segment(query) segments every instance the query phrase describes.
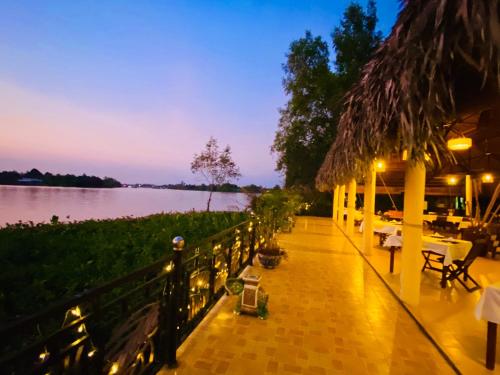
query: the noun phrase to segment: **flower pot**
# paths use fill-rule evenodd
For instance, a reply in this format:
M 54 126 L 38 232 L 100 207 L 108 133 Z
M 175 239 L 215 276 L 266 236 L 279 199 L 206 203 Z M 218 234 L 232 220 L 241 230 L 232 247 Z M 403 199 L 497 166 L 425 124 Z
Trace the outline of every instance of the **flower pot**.
M 259 261 L 264 268 L 272 269 L 279 265 L 282 256 L 280 255 L 270 255 L 259 253 L 258 252 L 258 257 Z

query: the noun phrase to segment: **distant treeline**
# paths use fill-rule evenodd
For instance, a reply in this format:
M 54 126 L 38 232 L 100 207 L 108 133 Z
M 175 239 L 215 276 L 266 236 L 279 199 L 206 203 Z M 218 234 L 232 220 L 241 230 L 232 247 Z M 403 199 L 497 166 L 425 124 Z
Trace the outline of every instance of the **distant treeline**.
M 175 184 L 156 185 L 150 184 L 141 184 L 125 185 L 128 186 L 133 187 L 165 189 L 188 190 L 201 191 L 229 192 L 256 193 L 260 193 L 268 189 L 254 184 L 244 186 L 240 186 L 233 184 L 227 183 L 219 185 L 211 185 L 203 184 L 199 185 L 189 184 L 182 182 L 181 183 Z
M 58 174 L 54 175 L 49 172 L 43 173 L 36 169 L 32 169 L 30 172 L 22 173 L 15 171 L 6 171 L 0 172 L 0 185 L 23 185 L 72 187 L 93 188 L 109 188 L 120 187 L 123 185 L 118 181 L 110 177 L 101 178 L 94 176 L 83 175 L 79 176 L 68 174 L 64 175 Z

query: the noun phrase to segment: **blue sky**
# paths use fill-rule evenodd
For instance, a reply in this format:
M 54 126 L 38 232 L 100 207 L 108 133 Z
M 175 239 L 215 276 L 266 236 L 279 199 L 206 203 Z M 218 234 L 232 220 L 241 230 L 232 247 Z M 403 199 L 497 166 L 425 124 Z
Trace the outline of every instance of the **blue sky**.
M 275 162 L 269 151 L 278 122 L 278 110 L 286 101 L 281 85 L 282 67 L 289 44 L 303 35 L 306 29 L 330 42 L 330 33 L 338 23 L 349 1 L 108 1 L 15 1 L 1 0 L 0 6 L 0 170 L 9 169 L 25 170 L 32 167 L 62 173 L 82 173 L 113 176 L 124 182 L 174 183 L 181 180 L 198 183 L 202 181 L 191 174 L 189 167 L 193 154 L 200 151 L 210 136 L 232 147 L 235 161 L 240 165 L 243 176 L 240 182 L 273 185 L 282 179 L 274 170 Z M 394 23 L 399 7 L 398 0 L 378 0 L 379 30 L 386 35 Z

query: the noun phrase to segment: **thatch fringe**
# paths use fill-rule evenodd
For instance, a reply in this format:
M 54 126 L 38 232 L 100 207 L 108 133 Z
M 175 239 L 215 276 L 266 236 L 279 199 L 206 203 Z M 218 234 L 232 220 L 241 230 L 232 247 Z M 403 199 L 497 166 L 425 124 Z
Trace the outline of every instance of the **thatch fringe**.
M 457 116 L 471 98 L 479 94 L 498 95 L 500 87 L 500 61 L 499 57 L 500 35 L 500 0 L 412 0 L 406 2 L 390 35 L 363 69 L 361 79 L 346 95 L 344 110 L 338 125 L 338 134 L 317 175 L 316 184 L 320 190 L 331 189 L 334 184 L 344 184 L 354 177 L 360 178 L 375 158 L 406 150 L 411 161 L 425 161 L 425 154 L 430 155 L 433 163 L 452 158 L 445 144 L 445 124 L 455 121 Z

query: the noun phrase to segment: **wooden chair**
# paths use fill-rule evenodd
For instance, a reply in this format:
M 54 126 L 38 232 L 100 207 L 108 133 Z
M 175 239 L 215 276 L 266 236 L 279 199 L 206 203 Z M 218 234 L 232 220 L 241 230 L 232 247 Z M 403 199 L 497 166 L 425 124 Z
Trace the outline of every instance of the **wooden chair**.
M 422 250 L 422 254 L 425 260 L 425 261 L 424 265 L 421 271 L 427 270 L 425 269 L 441 272 L 443 271 L 444 256 L 441 254 L 436 253 L 430 250 Z M 441 266 L 439 267 L 435 266 L 434 264 L 438 264 Z
M 481 289 L 481 286 L 470 276 L 468 271 L 470 267 L 474 261 L 480 254 L 486 243 L 486 240 L 481 239 L 475 241 L 470 251 L 463 260 L 455 260 L 452 265 L 450 265 L 449 271 L 446 277 L 446 280 L 449 281 L 457 280 L 468 292 L 472 292 L 476 290 Z M 470 287 L 467 286 L 467 281 L 470 280 L 474 286 Z M 462 279 L 459 277 L 462 276 Z

